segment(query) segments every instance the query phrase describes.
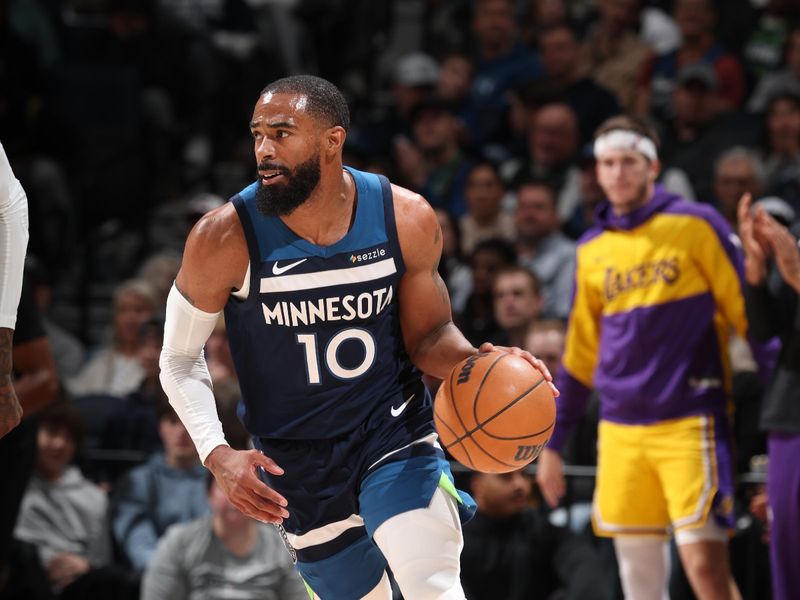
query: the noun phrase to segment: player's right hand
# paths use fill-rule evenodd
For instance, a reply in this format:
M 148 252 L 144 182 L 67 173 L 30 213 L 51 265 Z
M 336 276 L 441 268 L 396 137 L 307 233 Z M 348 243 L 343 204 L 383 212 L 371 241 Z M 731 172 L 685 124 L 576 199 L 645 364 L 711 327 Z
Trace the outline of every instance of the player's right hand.
M 287 502 L 284 497 L 266 485 L 258 476 L 257 468 L 261 468 L 272 475 L 282 475 L 284 471 L 272 460 L 257 450 L 239 451 L 223 445 L 215 447 L 206 459 L 205 465 L 212 473 L 231 503 L 243 513 L 259 521 L 272 524 L 280 524 L 290 515 L 286 509 Z
M 536 479 L 545 500 L 549 506 L 553 508 L 557 506 L 560 500 L 565 494 L 566 488 L 563 470 L 563 462 L 561 456 L 557 451 L 547 448 L 545 448 L 539 457 L 537 464 Z

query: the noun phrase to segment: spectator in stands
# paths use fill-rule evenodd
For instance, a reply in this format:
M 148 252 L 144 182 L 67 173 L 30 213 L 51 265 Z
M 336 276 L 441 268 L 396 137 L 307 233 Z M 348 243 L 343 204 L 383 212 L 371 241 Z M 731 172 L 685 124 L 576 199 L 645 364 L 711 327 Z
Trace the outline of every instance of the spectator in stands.
M 563 225 L 563 230 L 571 239 L 578 239 L 594 222 L 594 211 L 597 205 L 605 199 L 605 195 L 597 180 L 596 167 L 592 144 L 587 144 L 581 149 L 578 161 L 580 171 L 579 188 L 579 200 L 578 205 L 572 215 Z
M 524 267 L 517 265 L 505 268 L 497 273 L 492 287 L 495 319 L 503 334 L 496 343 L 500 345 L 522 347 L 526 336 L 533 324 L 541 315 L 544 302 L 541 293 L 541 285 L 538 279 L 531 271 Z
M 53 320 L 50 314 L 52 306 L 53 294 L 53 289 L 50 275 L 43 263 L 30 253 L 25 260 L 26 277 L 30 284 L 31 293 L 41 316 L 42 325 L 52 350 L 54 360 L 59 377 L 62 381 L 67 377 L 78 372 L 84 364 L 86 352 L 84 346 L 76 336 Z
M 765 193 L 779 196 L 792 205 L 795 210 L 800 211 L 800 94 L 784 92 L 776 95 L 768 103 L 765 115 L 766 121 L 766 146 L 763 157 L 765 170 Z
M 557 319 L 535 321 L 526 333 L 523 348 L 544 362 L 549 370 L 558 372 L 564 349 L 566 330 L 564 321 Z
M 508 109 L 507 92 L 525 82 L 538 79 L 542 74 L 540 64 L 535 54 L 521 43 L 518 34 L 514 2 L 510 0 L 477 0 L 474 4 L 472 28 L 476 44 L 475 71 L 470 97 L 465 116 L 468 131 L 472 134 L 472 141 L 478 149 L 492 143 L 504 144 L 503 137 L 506 133 L 506 113 Z
M 529 123 L 527 135 L 528 141 L 528 159 L 513 159 L 502 165 L 501 173 L 505 182 L 512 187 L 521 181 L 530 178 L 547 180 L 556 189 L 558 214 L 562 222 L 571 217 L 579 203 L 579 188 L 580 172 L 575 162 L 580 145 L 580 137 L 576 115 L 569 104 L 561 102 L 549 102 L 536 109 Z
M 555 191 L 547 182 L 528 179 L 516 187 L 517 204 L 515 215 L 517 238 L 516 245 L 519 263 L 534 273 L 541 284 L 541 290 L 544 303 L 542 314 L 546 317 L 565 319 L 568 315 L 575 268 L 575 244 L 559 231 L 560 220 L 557 212 Z
M 472 290 L 466 302 L 465 308 L 461 314 L 455 315 L 456 323 L 467 339 L 473 344 L 482 339 L 491 342 L 500 339 L 502 332 L 494 317 L 492 289 L 495 277 L 499 271 L 516 263 L 516 254 L 512 245 L 504 240 L 498 239 L 490 239 L 477 244 L 470 257 L 470 264 L 472 275 Z
M 764 169 L 760 160 L 755 152 L 743 146 L 736 146 L 726 151 L 720 155 L 714 166 L 713 190 L 717 208 L 729 223 L 734 231 L 738 231 L 737 212 L 739 201 L 744 193 L 748 193 L 757 198 L 762 194 L 764 182 Z
M 716 77 L 718 93 L 713 99 L 716 111 L 731 110 L 741 106 L 745 98 L 747 88 L 743 69 L 738 59 L 727 51 L 716 41 L 715 30 L 717 16 L 712 0 L 676 0 L 673 13 L 682 33 L 682 44 L 677 50 L 657 57 L 650 67 L 649 77 L 644 79 L 638 106 L 640 113 L 653 112 L 660 120 L 668 121 L 675 113 L 673 92 L 679 84 L 679 73 L 685 66 L 701 64 L 711 67 Z
M 511 241 L 515 238 L 513 217 L 502 210 L 502 202 L 506 189 L 495 164 L 483 161 L 472 165 L 467 173 L 465 190 L 466 202 L 468 210 L 459 220 L 462 253 L 469 256 L 480 241 L 496 238 Z
M 745 296 L 747 313 L 753 336 L 765 341 L 776 335 L 781 337 L 783 348 L 763 402 L 760 427 L 768 432 L 768 499 L 772 514 L 770 544 L 773 596 L 774 600 L 788 600 L 795 597 L 800 586 L 800 574 L 795 559 L 800 553 L 800 509 L 797 492 L 800 485 L 800 463 L 797 459 L 800 448 L 800 331 L 800 255 L 797 238 L 800 228 L 796 224 L 793 232 L 769 215 L 763 206 L 751 213 L 751 197 L 745 194 L 739 207 L 740 234 L 745 252 Z
M 141 600 L 189 600 L 200 597 L 212 599 L 235 598 L 239 600 L 305 600 L 308 595 L 300 577 L 294 569 L 288 552 L 276 529 L 247 517 L 231 504 L 213 478 L 208 476 L 208 502 L 213 514 L 192 521 L 171 526 L 159 542 L 155 553 L 144 575 Z
M 435 209 L 442 233 L 442 256 L 439 262 L 438 270 L 440 275 L 447 286 L 451 301 L 451 307 L 454 314 L 460 314 L 463 310 L 472 288 L 472 276 L 469 267 L 463 257 L 460 247 L 460 233 L 457 222 L 445 209 Z
M 371 123 L 363 131 L 367 146 L 374 153 L 380 156 L 392 156 L 399 139 L 407 143 L 413 138 L 412 111 L 419 102 L 432 93 L 438 83 L 439 73 L 439 66 L 435 59 L 427 54 L 415 52 L 401 56 L 393 65 L 391 85 L 391 103 L 385 115 Z
M 677 75 L 675 88 L 673 92 L 675 115 L 662 137 L 662 161 L 667 169 L 680 169 L 689 177 L 696 199 L 702 202 L 711 202 L 713 198 L 712 184 L 714 163 L 723 152 L 736 145 L 751 146 L 757 139 L 757 128 L 745 117 L 722 109 L 719 100 L 719 82 L 713 66 L 700 62 L 682 68 Z
M 166 305 L 166 298 L 180 268 L 181 260 L 181 255 L 168 249 L 148 256 L 138 270 L 136 277 L 146 281 L 152 286 L 157 296 L 155 313 L 164 313 Z
M 757 8 L 761 9 L 757 17 L 748 23 L 748 38 L 741 52 L 743 62 L 746 70 L 752 81 L 762 82 L 763 78 L 778 71 L 784 62 L 793 24 L 797 24 L 797 19 L 800 15 L 800 7 L 795 0 L 768 0 Z
M 433 207 L 445 209 L 458 218 L 466 212 L 465 185 L 471 162 L 462 150 L 460 144 L 462 125 L 455 113 L 454 105 L 439 96 L 429 96 L 416 105 L 412 113 L 413 133 L 413 144 L 401 137 L 395 145 L 395 156 L 400 173 L 408 187 L 422 194 Z
M 37 438 L 38 451 L 35 470 L 24 497 L 14 535 L 21 540 L 35 545 L 51 585 L 61 598 L 89 600 L 112 597 L 133 600 L 136 596 L 135 591 L 127 587 L 125 571 L 112 565 L 111 539 L 108 518 L 108 502 L 105 492 L 84 477 L 80 470 L 71 464 L 84 434 L 84 427 L 79 413 L 64 401 L 49 406 L 40 414 Z
M 446 54 L 441 58 L 441 63 L 438 82 L 436 88 L 436 95 L 450 103 L 455 109 L 456 113 L 460 115 L 464 110 L 469 97 L 474 71 L 474 66 L 468 54 L 463 52 L 454 51 Z
M 570 23 L 569 6 L 565 0 L 531 0 L 525 3 L 526 9 L 523 23 L 521 27 L 521 38 L 528 47 L 537 48 L 540 40 L 539 36 L 541 32 L 551 27 Z
M 778 71 L 765 74 L 760 80 L 748 103 L 748 109 L 753 112 L 760 112 L 765 110 L 771 99 L 778 94 L 790 92 L 800 96 L 800 24 L 792 27 L 788 32 L 784 51 L 784 68 Z
M 113 407 L 105 423 L 98 446 L 101 450 L 125 451 L 128 455 L 120 456 L 118 460 L 108 460 L 94 474 L 98 479 L 111 485 L 126 471 L 149 458 L 163 449 L 159 428 L 159 406 L 168 401 L 159 381 L 159 358 L 163 342 L 163 318 L 155 317 L 141 325 L 137 356 L 144 374 L 144 378 L 139 388 L 125 397 Z
M 655 6 L 650 3 L 639 0 L 633 10 L 629 13 L 630 25 L 637 31 L 640 38 L 657 54 L 665 54 L 678 48 L 681 42 L 681 35 L 679 27 L 671 15 L 663 9 L 664 5 Z
M 462 584 L 469 600 L 543 600 L 555 597 L 567 599 L 584 600 L 608 597 L 606 577 L 597 564 L 597 558 L 588 540 L 577 536 L 565 528 L 552 526 L 544 513 L 529 504 L 533 485 L 530 475 L 523 471 L 514 471 L 509 473 L 497 474 L 473 473 L 471 490 L 479 508 L 474 518 L 464 526 L 464 547 L 461 557 Z
M 555 92 L 561 93 L 573 109 L 577 118 L 582 142 L 589 141 L 597 127 L 606 119 L 619 113 L 619 105 L 613 93 L 597 83 L 590 77 L 581 61 L 580 45 L 576 33 L 567 23 L 550 26 L 540 31 L 538 38 L 542 64 L 547 77 Z
M 598 84 L 606 87 L 614 93 L 622 109 L 627 112 L 635 111 L 639 93 L 637 89 L 652 53 L 648 45 L 640 39 L 632 27 L 631 14 L 638 9 L 639 0 L 598 0 L 599 18 L 587 35 L 582 48 L 582 61 L 585 69 Z
M 119 285 L 115 290 L 113 298 L 113 326 L 112 341 L 99 349 L 78 374 L 66 381 L 67 390 L 74 396 L 98 394 L 121 397 L 136 390 L 140 385 L 144 375 L 137 356 L 140 326 L 148 319 L 152 317 L 157 308 L 157 294 L 149 283 L 143 280 L 128 280 Z
M 188 433 L 172 407 L 166 401 L 159 404 L 159 432 L 165 453 L 155 455 L 145 464 L 134 469 L 125 475 L 117 485 L 112 500 L 112 529 L 115 539 L 125 558 L 135 570 L 142 570 L 146 568 L 160 538 L 171 524 L 189 521 L 208 513 L 208 505 L 205 492 L 206 471 L 199 461 L 195 447 Z

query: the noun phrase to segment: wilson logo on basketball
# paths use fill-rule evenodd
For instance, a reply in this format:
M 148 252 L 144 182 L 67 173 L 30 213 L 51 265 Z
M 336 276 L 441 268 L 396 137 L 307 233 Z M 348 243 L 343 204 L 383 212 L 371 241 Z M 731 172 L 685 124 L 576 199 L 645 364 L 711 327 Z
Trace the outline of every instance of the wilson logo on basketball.
M 516 453 L 514 457 L 514 461 L 523 461 L 528 462 L 534 459 L 539 455 L 545 444 L 539 444 L 537 445 L 519 445 Z
M 457 385 L 462 384 L 468 381 L 471 373 L 474 367 L 476 362 L 481 355 L 479 354 L 471 357 L 467 359 L 459 373 L 457 380 Z

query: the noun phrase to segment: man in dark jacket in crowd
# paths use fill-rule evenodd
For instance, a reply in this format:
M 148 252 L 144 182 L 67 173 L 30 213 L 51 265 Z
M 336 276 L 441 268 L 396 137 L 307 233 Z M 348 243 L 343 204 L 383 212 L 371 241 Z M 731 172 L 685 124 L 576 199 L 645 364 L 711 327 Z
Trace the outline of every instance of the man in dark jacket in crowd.
M 604 585 L 606 578 L 599 568 L 596 555 L 589 541 L 572 533 L 568 529 L 552 525 L 545 514 L 530 505 L 532 482 L 531 476 L 522 470 L 503 474 L 474 473 L 471 490 L 478 506 L 477 514 L 463 529 L 465 544 L 461 557 L 462 582 L 468 600 L 541 600 L 554 598 L 590 600 L 606 597 L 610 585 Z

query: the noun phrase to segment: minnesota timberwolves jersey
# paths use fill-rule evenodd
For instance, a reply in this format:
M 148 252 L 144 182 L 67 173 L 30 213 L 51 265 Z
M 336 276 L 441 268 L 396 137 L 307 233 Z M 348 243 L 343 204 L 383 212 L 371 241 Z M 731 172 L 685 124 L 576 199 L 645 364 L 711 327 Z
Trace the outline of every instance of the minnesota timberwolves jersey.
M 345 434 L 365 422 L 378 405 L 388 413 L 404 388 L 419 381 L 420 373 L 413 367 L 404 349 L 399 322 L 398 283 L 405 269 L 397 237 L 390 183 L 385 178 L 348 168 L 355 181 L 357 195 L 356 214 L 351 228 L 341 240 L 329 246 L 318 246 L 296 236 L 278 217 L 266 217 L 257 210 L 255 198 L 258 181 L 231 198 L 244 229 L 250 256 L 250 290 L 246 300 L 230 299 L 225 309 L 226 327 L 242 394 L 240 416 L 251 435 L 261 438 L 300 439 L 325 439 Z

